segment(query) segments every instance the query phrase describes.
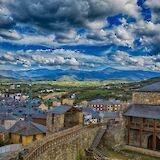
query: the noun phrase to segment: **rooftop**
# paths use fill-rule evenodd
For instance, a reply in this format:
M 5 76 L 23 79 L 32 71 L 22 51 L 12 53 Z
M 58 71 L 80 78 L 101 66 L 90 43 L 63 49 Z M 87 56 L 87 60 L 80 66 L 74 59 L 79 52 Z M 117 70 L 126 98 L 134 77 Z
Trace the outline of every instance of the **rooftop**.
M 44 133 L 46 133 L 46 126 L 41 125 L 28 120 L 26 120 L 22 121 L 24 120 L 20 120 L 14 124 L 8 131 L 11 133 L 14 133 L 24 135 L 26 136 L 39 134 Z
M 47 117 L 46 113 L 34 112 L 36 113 L 32 114 L 32 118 L 33 118 L 46 119 Z
M 95 104 L 100 105 L 110 105 L 119 104 L 122 102 L 119 100 L 113 100 L 115 99 L 111 100 L 107 100 L 99 99 L 95 99 L 97 100 L 93 100 L 88 103 L 91 104 L 97 105 Z
M 105 118 L 115 118 L 119 117 L 119 112 L 101 112 L 99 113 L 100 117 Z
M 127 116 L 140 117 L 154 119 L 160 119 L 160 106 L 146 105 L 134 105 L 136 104 L 132 105 L 131 106 L 124 114 L 124 116 Z
M 157 83 L 153 83 L 149 85 L 147 85 L 143 87 L 138 89 L 138 91 L 147 92 L 160 92 L 160 82 L 155 82 Z
M 0 120 L 17 120 L 17 117 L 14 116 L 10 114 L 4 113 L 0 113 Z
M 56 114 L 62 114 L 66 112 L 72 108 L 72 106 L 65 105 L 61 105 L 61 106 L 54 107 L 53 109 L 48 110 L 48 112 Z
M 101 119 L 99 118 L 114 118 L 119 117 L 119 112 L 107 112 L 103 111 L 105 112 L 101 111 L 99 112 L 91 108 L 87 107 L 83 108 L 82 107 L 82 112 L 84 112 L 84 114 L 90 114 L 94 117 L 93 118 Z
M 82 107 L 82 111 L 85 115 L 89 114 L 92 115 L 93 118 L 100 119 L 99 113 L 94 109 L 87 107 L 83 108 Z

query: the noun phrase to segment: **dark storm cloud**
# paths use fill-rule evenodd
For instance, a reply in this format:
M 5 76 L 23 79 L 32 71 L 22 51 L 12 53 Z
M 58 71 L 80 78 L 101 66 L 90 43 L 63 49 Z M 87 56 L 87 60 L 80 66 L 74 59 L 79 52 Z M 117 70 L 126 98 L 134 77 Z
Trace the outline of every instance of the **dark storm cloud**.
M 106 21 L 106 17 L 114 15 L 121 13 L 136 18 L 136 19 L 140 17 L 139 11 L 139 7 L 137 5 L 137 0 L 106 0 L 47 0 L 1 0 L 2 8 L 4 8 L 9 12 L 4 15 L 7 17 L 1 16 L 0 18 L 3 18 L 2 24 L 4 27 L 11 28 L 16 24 L 22 24 L 26 26 L 35 27 L 38 29 L 37 32 L 43 35 L 55 34 L 55 39 L 53 39 L 59 43 L 69 42 L 71 39 L 75 39 L 75 35 L 72 33 L 79 29 L 84 29 L 91 30 L 104 27 Z M 10 37 L 0 34 L 4 38 L 8 38 Z M 4 18 L 7 18 L 5 23 Z
M 29 23 L 40 27 L 44 29 L 51 30 L 56 30 L 65 29 L 66 26 L 67 28 L 69 24 L 76 25 L 76 26 L 81 25 L 84 23 L 84 17 L 87 16 L 88 12 L 88 5 L 85 1 L 65 0 L 58 0 L 60 1 L 50 0 L 46 1 L 40 0 L 30 0 L 24 1 L 20 0 L 16 0 L 16 1 L 9 2 L 8 1 L 7 6 L 11 13 L 11 15 L 16 22 L 27 23 Z
M 9 12 L 6 7 L 1 3 L 3 2 L 0 2 L 0 39 L 2 36 L 2 38 L 11 40 L 15 40 L 20 39 L 21 36 L 19 35 L 18 34 L 13 28 L 14 27 L 16 23 L 13 19 L 9 14 Z
M 15 23 L 12 18 L 6 15 L 4 15 L 0 14 L 0 29 L 10 29 L 14 24 L 15 26 Z
M 136 1 L 130 2 L 127 0 L 121 0 L 119 1 L 115 0 L 115 2 L 114 2 L 110 0 L 77 0 L 46 0 L 48 1 L 40 0 L 26 0 L 28 1 L 20 0 L 11 0 L 13 1 L 8 0 L 6 3 L 7 8 L 8 8 L 11 13 L 11 15 L 16 22 L 32 24 L 44 29 L 49 30 L 61 30 L 66 29 L 71 26 L 74 27 L 86 27 L 88 22 L 89 23 L 98 19 L 106 18 L 106 16 L 108 16 L 123 12 L 128 15 L 138 17 L 138 6 L 136 6 Z M 132 8 L 132 12 L 130 11 Z M 119 5 L 116 4 L 119 3 Z

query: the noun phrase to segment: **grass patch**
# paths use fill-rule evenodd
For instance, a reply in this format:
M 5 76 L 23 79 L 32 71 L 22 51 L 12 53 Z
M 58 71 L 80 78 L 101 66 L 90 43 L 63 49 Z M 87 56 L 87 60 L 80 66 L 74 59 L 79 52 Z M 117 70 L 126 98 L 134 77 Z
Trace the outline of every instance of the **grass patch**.
M 43 100 L 50 99 L 50 98 L 62 96 L 67 94 L 67 92 L 53 92 L 55 93 L 51 93 L 47 95 L 42 97 Z
M 109 149 L 105 148 L 101 149 L 103 148 L 98 148 L 98 150 L 99 150 L 107 157 L 113 160 L 160 160 L 160 158 L 156 158 L 156 157 L 149 156 L 142 154 L 126 150 L 116 151 Z

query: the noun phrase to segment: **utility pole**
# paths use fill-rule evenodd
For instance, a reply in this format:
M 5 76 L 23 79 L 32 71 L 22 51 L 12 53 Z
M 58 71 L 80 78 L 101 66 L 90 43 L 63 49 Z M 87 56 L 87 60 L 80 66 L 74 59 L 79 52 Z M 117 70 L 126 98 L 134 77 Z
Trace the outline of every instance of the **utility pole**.
M 31 113 L 32 105 L 32 83 L 30 81 L 29 88 L 29 101 L 28 108 L 29 106 L 28 111 L 29 117 L 31 117 Z

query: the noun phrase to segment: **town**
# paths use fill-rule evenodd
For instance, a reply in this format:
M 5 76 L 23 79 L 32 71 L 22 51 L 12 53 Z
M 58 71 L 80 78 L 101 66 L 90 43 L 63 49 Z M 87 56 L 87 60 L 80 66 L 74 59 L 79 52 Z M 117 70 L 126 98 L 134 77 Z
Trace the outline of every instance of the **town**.
M 160 0 L 0 0 L 0 160 L 160 160 Z
M 159 130 L 160 126 L 159 122 L 160 116 L 160 111 L 159 107 L 160 103 L 160 82 L 158 77 L 140 82 L 130 82 L 102 83 L 98 85 L 88 85 L 84 87 L 71 88 L 67 85 L 62 87 L 61 83 L 58 85 L 38 87 L 39 83 L 31 82 L 15 82 L 1 83 L 0 104 L 0 155 L 1 159 L 22 159 L 26 160 L 45 159 L 60 159 L 65 160 L 78 159 L 108 159 L 112 158 L 111 153 L 114 152 L 127 159 L 131 157 L 135 158 L 139 157 L 143 159 L 150 157 L 156 158 L 160 157 L 160 147 Z M 98 91 L 99 89 L 103 94 L 97 93 L 85 99 L 85 98 L 80 99 L 80 94 Z M 66 149 L 73 149 L 73 144 L 76 145 L 73 152 Z M 57 154 L 55 145 L 59 146 L 59 150 Z M 108 93 L 104 98 L 104 92 Z M 129 153 L 126 157 L 124 152 Z M 137 152 L 137 154 L 133 154 L 132 152 Z M 66 157 L 64 159 L 64 153 Z

